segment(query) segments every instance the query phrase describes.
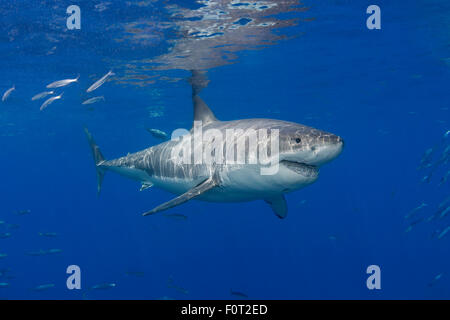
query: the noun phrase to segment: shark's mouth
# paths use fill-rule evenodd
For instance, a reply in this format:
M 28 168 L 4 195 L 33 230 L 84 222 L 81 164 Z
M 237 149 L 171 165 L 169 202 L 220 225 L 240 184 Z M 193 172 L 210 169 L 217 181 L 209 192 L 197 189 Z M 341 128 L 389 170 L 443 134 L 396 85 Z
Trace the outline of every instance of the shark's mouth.
M 305 164 L 305 163 L 286 160 L 281 160 L 280 164 L 285 166 L 289 169 L 297 173 L 308 177 L 312 177 L 317 176 L 319 172 L 319 168 L 317 166 Z

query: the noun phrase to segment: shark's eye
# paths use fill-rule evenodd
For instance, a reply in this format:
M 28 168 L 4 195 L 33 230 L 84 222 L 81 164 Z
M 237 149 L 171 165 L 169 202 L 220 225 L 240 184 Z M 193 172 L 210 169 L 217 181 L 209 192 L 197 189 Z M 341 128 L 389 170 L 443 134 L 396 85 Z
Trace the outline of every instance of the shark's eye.
M 296 143 L 300 143 L 301 141 L 301 139 L 299 138 L 297 138 L 295 139 Z

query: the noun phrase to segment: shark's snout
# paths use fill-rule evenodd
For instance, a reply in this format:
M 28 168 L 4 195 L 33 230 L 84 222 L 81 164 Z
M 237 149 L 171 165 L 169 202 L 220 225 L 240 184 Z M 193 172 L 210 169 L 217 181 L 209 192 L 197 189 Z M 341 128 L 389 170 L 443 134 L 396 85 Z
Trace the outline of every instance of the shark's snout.
M 341 150 L 341 153 L 343 149 L 345 144 L 344 139 L 340 137 L 339 136 L 337 142 L 340 146 Z
M 335 135 L 334 136 L 333 143 L 341 147 L 341 152 L 343 148 L 345 143 L 344 144 L 344 139 L 342 137 Z
M 342 144 L 343 147 L 344 141 L 340 136 L 335 135 L 331 135 L 331 142 L 335 144 Z
M 337 146 L 340 147 L 341 152 L 344 146 L 344 141 L 342 137 L 335 135 L 333 135 L 332 143 Z
M 312 146 L 316 145 L 320 146 L 322 145 L 333 146 L 337 146 L 342 145 L 343 147 L 344 142 L 342 138 L 339 136 L 331 133 L 325 132 L 319 132 L 317 135 L 312 137 L 310 141 L 312 142 L 310 142 Z
M 311 164 L 318 166 L 322 165 L 331 161 L 337 157 L 342 152 L 344 145 L 344 140 L 339 136 L 330 134 L 321 139 L 315 144 L 312 144 L 311 149 L 313 156 L 311 160 Z
M 332 148 L 336 148 L 336 151 L 339 151 L 338 156 L 340 152 L 342 152 L 344 145 L 344 141 L 342 137 L 335 135 L 331 135 L 329 139 L 329 146 Z

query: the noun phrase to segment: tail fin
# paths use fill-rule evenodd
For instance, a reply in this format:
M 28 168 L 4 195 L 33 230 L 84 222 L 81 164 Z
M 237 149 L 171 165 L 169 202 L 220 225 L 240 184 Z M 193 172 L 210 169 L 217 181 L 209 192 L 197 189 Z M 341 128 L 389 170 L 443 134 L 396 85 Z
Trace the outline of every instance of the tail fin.
M 105 159 L 101 152 L 99 148 L 96 144 L 91 134 L 85 126 L 84 130 L 91 148 L 96 167 L 97 179 L 97 193 L 99 196 L 101 189 L 101 187 L 103 180 L 105 172 L 105 169 L 100 166 L 99 166 Z

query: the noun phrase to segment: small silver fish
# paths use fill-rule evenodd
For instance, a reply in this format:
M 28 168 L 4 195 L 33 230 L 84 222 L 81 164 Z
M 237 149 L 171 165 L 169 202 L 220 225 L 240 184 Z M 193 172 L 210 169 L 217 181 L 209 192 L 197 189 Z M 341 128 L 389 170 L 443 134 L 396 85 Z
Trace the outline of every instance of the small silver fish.
M 8 256 L 6 253 L 0 253 L 0 259 L 5 258 Z
M 441 232 L 440 232 L 439 236 L 438 234 L 438 239 L 442 239 L 450 230 L 450 226 L 448 226 Z
M 38 251 L 27 252 L 26 255 L 33 256 L 42 256 L 47 254 L 48 253 L 44 250 L 41 249 Z
M 18 215 L 22 215 L 29 214 L 31 213 L 31 210 L 27 209 L 25 210 L 21 210 L 15 213 Z
M 448 213 L 444 213 L 447 209 L 449 207 L 450 197 L 449 195 L 446 199 L 439 204 L 438 209 L 435 213 L 427 218 L 427 221 L 431 221 L 436 219 L 439 218 L 443 218 Z
M 248 298 L 248 295 L 244 293 L 236 291 L 230 290 L 230 294 L 234 296 L 236 296 L 244 298 Z
M 168 137 L 167 133 L 164 132 L 160 130 L 151 128 L 148 128 L 146 129 L 153 137 L 161 139 L 167 139 Z
M 411 222 L 405 231 L 405 233 L 407 233 L 411 231 L 415 225 L 416 225 L 422 221 L 423 221 L 423 218 L 420 218 L 416 220 L 412 222 Z
M 105 83 L 106 79 L 110 76 L 115 75 L 112 71 L 111 69 L 109 72 L 93 84 L 86 90 L 86 92 L 90 92 L 95 90 L 99 87 Z
M 421 181 L 423 183 L 430 183 L 432 176 L 432 172 L 430 173 L 429 174 L 424 176 Z
M 426 203 L 422 201 L 422 203 L 417 207 L 412 210 L 407 214 L 405 215 L 405 219 L 408 219 L 416 214 L 418 211 L 427 206 L 427 204 Z
M 141 186 L 140 191 L 142 191 L 147 189 L 153 186 L 153 184 L 152 183 L 144 182 L 143 182 Z
M 56 88 L 66 86 L 70 84 L 70 83 L 77 82 L 80 76 L 78 74 L 77 78 L 71 79 L 69 79 L 59 80 L 49 84 L 45 87 L 49 88 Z
M 39 232 L 39 236 L 48 237 L 56 237 L 57 235 L 57 233 L 53 232 Z
M 96 96 L 98 97 L 94 97 L 86 100 L 82 102 L 83 105 L 92 104 L 97 102 L 101 100 L 105 101 L 104 96 Z
M 42 291 L 55 287 L 55 285 L 53 284 L 42 284 L 44 285 L 35 286 L 37 287 L 33 288 L 34 291 Z
M 11 93 L 11 92 L 15 90 L 15 85 L 12 86 L 14 87 L 9 88 L 11 89 L 6 90 L 2 97 L 2 102 L 6 101 L 6 100 L 9 96 Z
M 63 251 L 60 249 L 50 249 L 46 252 L 49 254 L 53 254 L 60 253 Z
M 46 92 L 42 92 L 38 94 L 37 94 L 30 99 L 33 101 L 44 98 L 45 97 L 48 95 L 50 95 L 54 94 L 54 91 L 44 91 Z
M 441 273 L 437 275 L 433 278 L 433 280 L 427 285 L 431 287 L 432 286 L 438 281 L 442 278 L 443 274 L 444 273 Z
M 433 158 L 434 148 L 430 148 L 426 150 L 423 155 L 420 163 L 418 169 L 422 169 L 431 164 L 432 158 Z
M 46 108 L 54 101 L 60 99 L 61 99 L 61 98 L 63 94 L 62 92 L 59 96 L 55 96 L 48 99 L 41 105 L 40 110 L 41 111 L 42 111 Z
M 446 216 L 450 213 L 450 206 L 449 206 L 444 210 L 443 210 L 439 216 L 440 219 L 444 218 Z
M 0 288 L 5 288 L 9 286 L 9 283 L 4 282 L 0 282 Z
M 103 284 L 98 284 L 91 287 L 90 289 L 97 290 L 103 290 L 112 288 L 116 287 L 116 284 L 114 283 L 101 283 Z

